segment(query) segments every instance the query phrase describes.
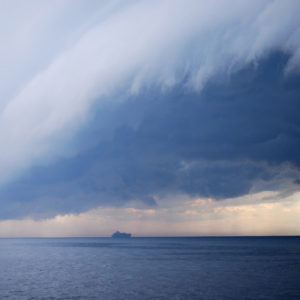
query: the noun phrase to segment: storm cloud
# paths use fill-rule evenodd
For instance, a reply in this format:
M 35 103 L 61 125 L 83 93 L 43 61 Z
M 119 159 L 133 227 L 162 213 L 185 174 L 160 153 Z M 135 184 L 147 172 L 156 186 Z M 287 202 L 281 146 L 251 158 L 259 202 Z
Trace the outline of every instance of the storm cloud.
M 51 214 L 83 211 L 101 205 L 112 205 L 119 206 L 130 201 L 140 202 L 147 206 L 156 206 L 156 199 L 183 194 L 193 197 L 209 197 L 219 200 L 243 195 L 252 191 L 288 189 L 292 192 L 298 189 L 296 182 L 299 175 L 300 121 L 298 116 L 300 88 L 300 78 L 296 75 L 285 77 L 284 72 L 289 56 L 276 52 L 260 62 L 258 66 L 250 65 L 229 78 L 217 77 L 211 79 L 201 93 L 186 91 L 183 83 L 168 92 L 152 90 L 125 99 L 113 107 L 107 99 L 107 103 L 95 106 L 86 124 L 74 138 L 72 144 L 78 153 L 70 158 L 63 158 L 45 166 L 34 166 L 27 173 L 1 190 L 2 208 L 2 218 L 9 215 L 15 216 L 14 205 L 21 207 L 17 214 Z
M 63 4 L 40 6 L 44 27 L 37 31 L 34 24 L 41 22 L 38 18 L 27 29 L 30 41 L 11 37 L 5 30 L 1 31 L 4 40 L 9 41 L 4 49 L 6 57 L 2 65 L 18 56 L 22 62 L 20 70 L 13 63 L 7 81 L 7 88 L 1 89 L 2 99 L 0 117 L 0 183 L 0 218 L 11 218 L 32 215 L 46 216 L 70 212 L 79 212 L 102 205 L 120 206 L 129 201 L 135 201 L 147 206 L 156 206 L 157 199 L 179 194 L 208 197 L 218 200 L 242 195 L 259 190 L 295 190 L 299 176 L 300 120 L 298 116 L 300 94 L 299 69 L 300 61 L 298 1 L 213 1 L 209 3 L 198 1 L 130 1 L 125 5 L 117 1 L 110 5 L 106 2 L 94 3 L 81 14 L 77 13 L 85 3 L 77 1 L 75 7 L 68 0 Z M 52 45 L 51 49 L 38 59 L 33 68 L 25 63 L 27 57 L 34 61 L 36 45 L 42 46 L 46 40 Z M 55 43 L 55 19 L 63 29 Z M 17 43 L 27 49 L 28 54 L 17 51 L 10 53 Z M 27 24 L 28 17 L 20 14 L 18 24 Z M 68 20 L 65 27 L 63 20 L 69 7 Z M 27 7 L 27 14 L 33 13 L 33 8 Z M 4 1 L 8 11 L 15 11 Z M 8 24 L 4 19 L 3 28 Z M 33 7 L 40 4 L 32 2 Z

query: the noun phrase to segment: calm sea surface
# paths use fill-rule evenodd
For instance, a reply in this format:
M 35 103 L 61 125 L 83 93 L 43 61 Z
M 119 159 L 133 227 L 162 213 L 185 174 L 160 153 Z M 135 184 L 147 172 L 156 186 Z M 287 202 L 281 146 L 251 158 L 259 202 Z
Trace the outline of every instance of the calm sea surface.
M 0 239 L 0 299 L 192 299 L 300 299 L 300 237 L 254 237 L 234 238 L 137 238 L 127 239 L 95 238 L 39 239 Z

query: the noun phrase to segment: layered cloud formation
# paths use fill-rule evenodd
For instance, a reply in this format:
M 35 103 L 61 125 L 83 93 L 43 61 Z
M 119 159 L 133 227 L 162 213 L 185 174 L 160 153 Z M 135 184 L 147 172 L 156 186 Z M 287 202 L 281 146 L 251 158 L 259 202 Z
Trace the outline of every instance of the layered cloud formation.
M 18 9 L 7 1 L 2 1 L 3 11 L 10 18 L 1 18 L 1 36 L 4 46 L 1 50 L 1 79 L 0 143 L 1 218 L 11 218 L 29 215 L 51 215 L 68 212 L 78 212 L 102 205 L 118 205 L 130 201 L 144 205 L 155 205 L 158 199 L 181 195 L 209 197 L 219 200 L 262 190 L 278 190 L 284 193 L 293 193 L 299 186 L 300 121 L 298 116 L 300 88 L 300 21 L 298 15 L 300 5 L 298 1 L 209 1 L 166 1 L 90 2 L 88 6 L 82 1 L 73 2 L 31 2 L 25 6 L 21 3 Z

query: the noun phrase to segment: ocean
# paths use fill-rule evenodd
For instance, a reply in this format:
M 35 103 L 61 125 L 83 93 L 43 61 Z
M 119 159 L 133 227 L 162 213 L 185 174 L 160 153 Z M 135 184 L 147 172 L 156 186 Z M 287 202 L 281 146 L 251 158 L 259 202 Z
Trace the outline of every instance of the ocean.
M 139 238 L 123 239 L 101 238 L 56 238 L 0 239 L 0 299 L 276 299 L 280 300 L 291 299 L 300 299 L 300 237 L 190 237 L 180 238 Z

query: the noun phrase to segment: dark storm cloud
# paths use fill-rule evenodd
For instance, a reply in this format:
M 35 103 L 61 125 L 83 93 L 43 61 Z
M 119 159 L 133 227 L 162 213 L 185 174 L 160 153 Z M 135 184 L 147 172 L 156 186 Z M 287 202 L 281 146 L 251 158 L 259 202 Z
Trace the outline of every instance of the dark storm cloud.
M 183 82 L 174 89 L 163 93 L 152 89 L 129 99 L 120 105 L 114 107 L 107 102 L 94 109 L 87 125 L 74 140 L 74 145 L 79 151 L 75 157 L 60 160 L 48 166 L 32 168 L 30 172 L 1 190 L 1 218 L 19 217 L 26 215 L 53 215 L 57 213 L 78 212 L 101 205 L 120 205 L 127 201 L 141 201 L 148 205 L 155 205 L 155 198 L 179 194 L 186 194 L 193 197 L 200 196 L 222 199 L 247 194 L 258 182 L 269 189 L 281 188 L 271 184 L 275 180 L 289 180 L 297 185 L 299 180 L 300 151 L 300 75 L 284 76 L 284 70 L 288 57 L 280 53 L 275 53 L 255 66 L 250 65 L 229 78 L 216 77 L 211 80 L 201 94 L 187 91 Z

